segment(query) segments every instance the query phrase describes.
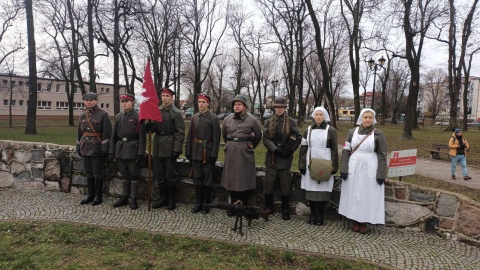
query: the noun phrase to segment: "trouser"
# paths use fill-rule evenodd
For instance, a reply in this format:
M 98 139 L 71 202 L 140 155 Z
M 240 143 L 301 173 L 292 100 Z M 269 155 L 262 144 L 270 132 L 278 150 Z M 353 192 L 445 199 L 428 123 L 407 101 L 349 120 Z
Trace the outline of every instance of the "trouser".
M 206 186 L 211 187 L 212 185 L 215 168 L 215 164 L 213 163 L 205 163 L 204 165 L 203 161 L 197 161 L 193 160 L 192 163 L 192 168 L 193 178 L 192 178 L 194 186 Z
M 122 179 L 122 192 L 121 196 L 126 197 L 130 196 L 133 200 L 137 198 L 136 192 L 130 192 L 135 190 L 130 186 L 138 183 L 139 172 L 140 172 L 138 163 L 133 159 L 117 159 L 117 166 L 120 172 Z
M 166 158 L 162 158 L 154 157 L 154 179 L 155 179 L 154 200 L 158 200 L 162 201 L 166 199 L 167 189 L 171 189 L 176 185 L 177 179 L 176 164 L 176 160 L 172 158 L 168 157 Z M 173 196 L 175 194 L 170 194 Z
M 264 190 L 265 194 L 273 194 L 274 185 L 277 179 L 280 181 L 280 187 L 282 196 L 287 196 L 288 198 L 290 191 L 290 169 L 287 169 L 281 170 L 271 167 L 266 166 L 266 174 L 264 180 Z
M 89 179 L 94 182 L 92 184 L 88 184 L 87 187 L 93 189 L 93 191 L 88 190 L 88 194 L 94 194 L 96 198 L 102 199 L 102 195 L 104 178 L 104 173 L 105 165 L 104 158 L 100 156 L 83 156 L 84 164 L 85 174 L 88 180 Z
M 468 174 L 466 160 L 466 156 L 464 155 L 457 155 L 451 157 L 451 175 L 455 175 L 456 167 L 457 167 L 457 163 L 460 163 L 460 165 L 462 169 L 463 176 L 467 176 Z

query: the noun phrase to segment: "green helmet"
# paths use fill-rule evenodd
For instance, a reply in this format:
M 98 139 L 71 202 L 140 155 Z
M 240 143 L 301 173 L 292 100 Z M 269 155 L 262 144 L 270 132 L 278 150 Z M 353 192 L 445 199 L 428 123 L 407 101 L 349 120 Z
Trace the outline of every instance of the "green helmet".
M 247 97 L 244 95 L 239 94 L 238 96 L 237 94 L 232 102 L 232 107 L 233 107 L 235 102 L 238 101 L 242 102 L 248 109 L 248 104 Z

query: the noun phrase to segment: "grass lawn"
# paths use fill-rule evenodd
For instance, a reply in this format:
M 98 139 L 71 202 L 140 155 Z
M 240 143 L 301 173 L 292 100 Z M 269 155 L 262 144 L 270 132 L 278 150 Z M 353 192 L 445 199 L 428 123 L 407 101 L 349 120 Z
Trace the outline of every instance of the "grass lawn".
M 258 246 L 234 244 L 209 240 L 201 240 L 130 230 L 115 230 L 91 226 L 61 223 L 38 222 L 0 222 L 0 269 L 7 269 L 382 269 L 374 265 L 361 262 L 329 258 L 311 254 L 299 253 L 292 251 L 271 249 Z

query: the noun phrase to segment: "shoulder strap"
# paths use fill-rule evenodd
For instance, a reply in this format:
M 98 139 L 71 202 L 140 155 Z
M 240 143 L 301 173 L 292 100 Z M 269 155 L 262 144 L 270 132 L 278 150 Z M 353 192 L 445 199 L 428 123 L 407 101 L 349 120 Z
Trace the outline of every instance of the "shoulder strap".
M 89 114 L 88 113 L 88 109 L 85 111 L 86 119 L 90 127 L 95 134 L 96 131 L 93 126 L 90 120 Z
M 371 132 L 370 131 L 364 139 L 362 139 L 362 140 L 355 148 L 354 150 L 350 152 L 350 155 L 352 155 L 359 147 L 370 135 L 374 133 L 375 129 L 375 127 Z

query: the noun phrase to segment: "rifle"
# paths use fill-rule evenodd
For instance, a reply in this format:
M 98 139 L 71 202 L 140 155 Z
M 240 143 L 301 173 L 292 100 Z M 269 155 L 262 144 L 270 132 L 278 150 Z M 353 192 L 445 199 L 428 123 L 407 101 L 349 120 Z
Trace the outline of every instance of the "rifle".
M 217 208 L 229 211 L 236 214 L 235 226 L 231 230 L 235 231 L 239 230 L 239 234 L 243 236 L 243 216 L 248 220 L 248 226 L 250 229 L 252 219 L 258 220 L 261 216 L 265 221 L 268 221 L 269 215 L 273 212 L 269 211 L 259 211 L 256 207 L 244 206 L 241 200 L 239 200 L 233 204 L 229 203 L 220 202 L 219 203 L 217 199 L 209 204 L 204 204 L 204 210 L 207 209 L 207 211 L 211 208 Z M 238 220 L 240 222 L 238 225 Z

